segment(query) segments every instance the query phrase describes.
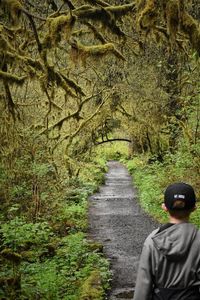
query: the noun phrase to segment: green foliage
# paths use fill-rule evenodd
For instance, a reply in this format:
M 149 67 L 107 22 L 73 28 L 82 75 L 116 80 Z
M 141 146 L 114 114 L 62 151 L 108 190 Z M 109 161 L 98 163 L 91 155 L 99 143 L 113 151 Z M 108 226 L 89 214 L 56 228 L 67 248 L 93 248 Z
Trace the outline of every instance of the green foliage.
M 198 152 L 199 150 L 199 143 L 190 147 L 184 142 L 179 144 L 179 150 L 173 154 L 170 153 L 166 154 L 163 163 L 155 162 L 148 164 L 148 156 L 142 156 L 136 157 L 131 160 L 126 162 L 128 168 L 131 174 L 133 174 L 134 181 L 137 187 L 138 187 L 140 203 L 144 210 L 161 222 L 167 222 L 167 214 L 162 211 L 161 206 L 163 202 L 163 195 L 164 191 L 168 185 L 174 182 L 187 182 L 193 186 L 197 195 L 197 199 L 199 199 L 200 192 L 199 187 L 199 173 L 200 169 Z M 199 214 L 198 209 L 191 215 L 191 221 L 200 227 Z M 200 205 L 198 201 L 197 206 L 200 210 Z
M 41 299 L 53 299 L 80 300 L 80 297 L 86 297 L 86 287 L 88 288 L 87 295 L 94 295 L 94 286 L 90 283 L 95 274 L 98 274 L 98 280 L 99 284 L 94 299 L 101 300 L 109 286 L 110 275 L 108 262 L 103 256 L 100 250 L 100 245 L 94 247 L 93 243 L 87 241 L 84 233 L 81 231 L 87 231 L 87 197 L 97 189 L 98 185 L 103 179 L 103 172 L 105 169 L 105 161 L 102 161 L 100 166 L 95 163 L 90 165 L 90 171 L 86 167 L 80 178 L 76 177 L 65 179 L 61 185 L 59 183 L 60 189 L 59 193 L 56 186 L 50 186 L 47 180 L 54 178 L 54 169 L 49 163 L 31 162 L 28 156 L 23 159 L 17 159 L 17 166 L 25 170 L 27 177 L 16 172 L 18 184 L 11 188 L 10 196 L 18 202 L 6 208 L 6 214 L 7 220 L 1 225 L 0 234 L 2 243 L 0 249 L 0 262 L 3 267 L 0 272 L 0 297 L 4 298 L 9 297 L 34 300 L 36 294 Z M 40 216 L 35 222 L 30 221 L 30 213 L 23 214 L 24 199 L 32 201 L 32 195 L 26 192 L 31 178 L 39 180 L 42 192 L 40 196 L 47 206 L 45 210 L 41 211 Z M 30 161 L 29 168 L 25 163 Z M 33 211 L 30 205 L 27 210 Z M 6 178 L 2 172 L 2 179 Z M 23 177 L 23 181 L 19 182 L 21 177 Z M 41 184 L 46 184 L 45 189 Z M 48 198 L 51 194 L 51 200 Z
M 85 231 L 86 231 L 87 227 L 87 202 L 86 200 L 79 204 L 72 204 L 62 208 L 60 212 L 59 210 L 60 216 L 59 221 L 64 222 L 66 221 L 66 226 L 68 223 L 69 231 L 69 232 L 80 231 L 80 230 Z
M 80 300 L 94 299 L 95 300 L 103 300 L 103 289 L 101 286 L 101 284 L 100 275 L 98 271 L 93 271 L 91 274 L 84 283 L 82 287 L 80 296 Z
M 98 271 L 99 285 L 98 289 L 102 292 L 94 299 L 101 300 L 105 290 L 108 286 L 110 275 L 108 271 L 108 264 L 107 259 L 103 258 L 102 254 L 92 250 L 83 233 L 80 232 L 70 235 L 60 239 L 55 252 L 53 256 L 49 254 L 49 256 L 44 252 L 33 259 L 31 263 L 25 260 L 21 262 L 18 272 L 21 278 L 21 287 L 20 294 L 22 298 L 35 299 L 36 293 L 40 299 L 54 299 L 79 300 L 81 295 L 83 295 L 84 286 L 90 278 L 93 273 Z M 8 270 L 4 270 L 3 275 L 8 276 Z M 91 290 L 86 290 L 89 295 Z M 23 260 L 24 252 L 21 253 Z M 9 274 L 13 274 L 11 270 Z M 39 240 L 38 242 L 37 248 L 39 245 Z
M 0 5 L 1 22 L 0 29 L 1 68 L 0 72 L 2 92 L 0 94 L 0 168 L 1 230 L 0 263 L 3 267 L 0 272 L 0 299 L 64 299 L 71 300 L 102 299 L 109 280 L 108 264 L 96 246 L 87 243 L 83 232 L 87 232 L 87 199 L 104 181 L 107 160 L 125 160 L 136 153 L 146 153 L 145 158 L 135 157 L 127 163 L 130 171 L 134 175 L 141 194 L 142 205 L 160 219 L 164 220 L 164 215 L 160 217 L 160 204 L 162 200 L 162 191 L 170 181 L 183 180 L 192 183 L 198 191 L 198 179 L 200 166 L 199 125 L 199 63 L 190 49 L 188 42 L 199 52 L 199 30 L 198 25 L 191 16 L 194 12 L 189 4 L 176 14 L 179 1 L 169 1 L 168 5 L 158 7 L 153 0 L 139 1 L 138 11 L 135 2 L 119 6 L 100 1 L 87 1 L 91 5 L 84 5 L 83 1 L 75 1 L 75 5 L 69 1 L 64 1 L 60 7 L 53 1 L 29 1 L 9 0 L 3 0 Z M 131 140 L 129 146 L 126 142 L 108 143 L 96 146 L 96 142 L 105 142 L 113 137 Z M 145 37 L 136 31 L 137 21 L 145 31 Z M 160 47 L 154 47 L 153 35 L 147 33 L 154 33 Z M 184 33 L 184 41 L 176 40 L 178 33 Z M 150 151 L 153 163 L 149 164 L 147 155 Z M 160 155 L 162 163 L 155 162 Z M 170 51 L 163 51 L 171 45 Z M 175 3 L 175 9 L 171 6 L 171 2 Z M 176 49 L 184 49 L 183 54 Z
M 97 147 L 95 150 L 96 153 L 98 157 L 98 163 L 102 161 L 105 163 L 105 161 L 112 160 L 119 160 L 124 158 L 128 158 L 128 146 L 127 142 L 111 142 L 113 143 L 109 143 L 98 146 Z
M 12 248 L 13 250 L 17 251 L 21 249 L 25 248 L 29 245 L 38 245 L 42 246 L 43 244 L 47 243 L 50 238 L 53 234 L 47 222 L 31 223 L 27 223 L 27 222 L 24 218 L 16 217 L 10 221 L 6 223 L 2 224 L 0 231 L 2 235 L 3 241 L 3 246 Z
M 88 191 L 90 191 L 94 192 L 98 187 L 98 186 L 104 182 L 104 174 L 106 171 L 107 170 L 106 165 L 106 160 L 98 157 L 99 158 L 95 158 L 93 162 L 88 163 L 87 167 L 82 169 L 80 173 L 80 179 L 83 180 L 87 180 L 87 181 L 89 184 L 87 186 Z

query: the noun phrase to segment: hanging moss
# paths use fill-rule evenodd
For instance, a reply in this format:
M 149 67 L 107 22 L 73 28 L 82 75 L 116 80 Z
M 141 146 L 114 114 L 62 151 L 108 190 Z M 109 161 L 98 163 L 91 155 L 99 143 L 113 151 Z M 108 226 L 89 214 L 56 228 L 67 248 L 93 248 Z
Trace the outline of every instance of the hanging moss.
M 105 7 L 109 6 L 109 4 L 101 0 L 87 0 L 85 1 L 92 5 L 99 5 L 103 7 Z
M 2 0 L 1 3 L 2 6 L 5 11 L 6 12 L 8 13 L 14 23 L 17 23 L 21 15 L 21 10 L 22 12 L 23 7 L 20 1 L 16 0 Z
M 71 43 L 72 48 L 77 51 L 79 55 L 82 60 L 85 60 L 87 57 L 92 56 L 98 57 L 106 55 L 110 53 L 112 53 L 119 58 L 125 60 L 124 56 L 116 49 L 113 43 L 107 43 L 102 45 L 86 46 L 76 41 L 72 42 L 74 43 Z
M 48 19 L 49 32 L 49 36 L 52 43 L 53 44 L 55 44 L 61 40 L 61 33 L 64 32 L 66 40 L 67 40 L 70 38 L 73 26 L 74 26 L 76 19 L 76 17 L 69 14 L 67 15 L 61 15 L 57 17 Z
M 109 12 L 109 7 L 105 8 L 101 7 L 100 8 L 98 7 L 96 8 L 88 6 L 82 6 L 77 9 L 73 11 L 73 14 L 77 16 L 77 18 L 81 20 L 81 19 L 86 20 L 91 20 L 95 21 L 100 22 L 113 33 L 119 36 L 123 37 L 125 36 L 123 31 L 117 26 L 116 21 L 113 14 L 111 12 L 111 8 Z
M 157 5 L 156 0 L 146 0 L 146 3 L 140 13 L 138 19 L 138 23 L 140 28 L 143 29 L 148 29 L 152 27 L 156 22 L 158 14 Z
M 181 29 L 182 29 L 184 33 L 186 33 L 189 37 L 191 44 L 193 47 L 197 52 L 200 57 L 200 31 L 198 23 L 186 12 L 184 11 L 181 16 Z
M 79 94 L 83 96 L 85 96 L 85 95 L 80 86 L 79 86 L 72 80 L 68 78 L 63 74 L 61 74 L 61 75 L 68 85 L 75 90 L 77 94 Z
M 189 38 L 190 42 L 192 46 L 197 52 L 200 56 L 200 28 L 198 23 L 186 10 L 187 6 L 185 2 L 180 0 L 170 0 L 166 1 L 150 0 L 137 0 L 138 14 L 139 14 L 138 21 L 140 28 L 145 30 L 154 29 L 159 32 L 164 34 L 173 46 L 175 43 L 180 46 L 180 43 L 177 42 L 176 37 L 179 30 L 186 34 Z M 154 26 L 157 22 L 158 26 Z M 166 30 L 164 24 L 166 24 Z
M 0 253 L 2 257 L 15 263 L 15 264 L 19 264 L 22 258 L 20 254 L 17 253 L 12 251 L 13 250 L 9 248 L 5 248 L 2 252 L 1 250 L 1 253 Z
M 180 13 L 179 2 L 176 0 L 169 0 L 168 2 L 167 0 L 165 12 L 166 18 L 167 28 L 167 32 L 169 35 L 171 42 L 174 43 L 176 38 L 176 35 L 178 31 L 179 27 Z
M 6 72 L 0 70 L 0 79 L 3 79 L 7 81 L 7 82 L 12 84 L 15 83 L 19 85 L 22 85 L 27 77 L 25 76 L 19 77 L 10 73 Z
M 133 2 L 133 3 L 121 5 L 122 6 L 110 6 L 106 8 L 106 11 L 112 13 L 116 17 L 120 17 L 127 14 L 128 12 L 132 12 L 134 11 L 136 7 L 135 2 Z
M 47 83 L 51 82 L 55 82 L 57 85 L 58 86 L 63 88 L 66 92 L 68 94 L 73 97 L 77 97 L 77 96 L 74 92 L 69 86 L 66 82 L 66 80 L 58 73 L 60 72 L 55 71 L 53 67 L 52 66 L 48 66 L 47 69 L 47 77 L 46 79 Z

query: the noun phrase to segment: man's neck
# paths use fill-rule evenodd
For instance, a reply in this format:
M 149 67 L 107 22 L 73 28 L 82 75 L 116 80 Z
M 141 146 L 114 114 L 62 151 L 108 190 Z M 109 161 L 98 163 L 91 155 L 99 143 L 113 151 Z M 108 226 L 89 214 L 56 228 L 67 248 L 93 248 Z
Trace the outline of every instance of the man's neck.
M 187 217 L 182 219 L 178 219 L 174 217 L 170 216 L 169 219 L 169 223 L 177 224 L 184 223 L 188 223 L 189 222 L 189 218 Z

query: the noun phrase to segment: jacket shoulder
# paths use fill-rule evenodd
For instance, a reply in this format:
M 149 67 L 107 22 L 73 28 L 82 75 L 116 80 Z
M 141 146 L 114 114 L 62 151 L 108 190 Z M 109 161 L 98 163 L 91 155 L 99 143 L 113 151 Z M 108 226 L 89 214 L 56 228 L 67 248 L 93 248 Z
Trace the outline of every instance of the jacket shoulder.
M 153 230 L 147 237 L 144 243 L 144 244 L 148 244 L 152 242 L 152 238 L 158 233 L 159 229 L 158 227 L 157 229 Z

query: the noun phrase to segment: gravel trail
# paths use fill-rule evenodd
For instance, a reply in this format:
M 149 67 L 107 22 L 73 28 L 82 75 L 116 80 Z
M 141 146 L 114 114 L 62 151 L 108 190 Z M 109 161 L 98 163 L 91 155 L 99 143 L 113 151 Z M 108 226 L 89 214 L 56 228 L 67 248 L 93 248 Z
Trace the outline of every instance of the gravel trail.
M 114 161 L 110 161 L 108 164 L 109 170 L 106 176 L 105 185 L 101 186 L 99 192 L 90 197 L 89 216 L 89 236 L 95 240 L 102 243 L 105 255 L 110 260 L 112 273 L 113 273 L 112 288 L 106 299 L 113 300 L 124 300 L 133 298 L 138 262 L 144 240 L 150 232 L 159 225 L 155 222 L 142 211 L 137 201 L 136 191 L 132 183 L 132 179 L 127 170 L 121 163 Z

